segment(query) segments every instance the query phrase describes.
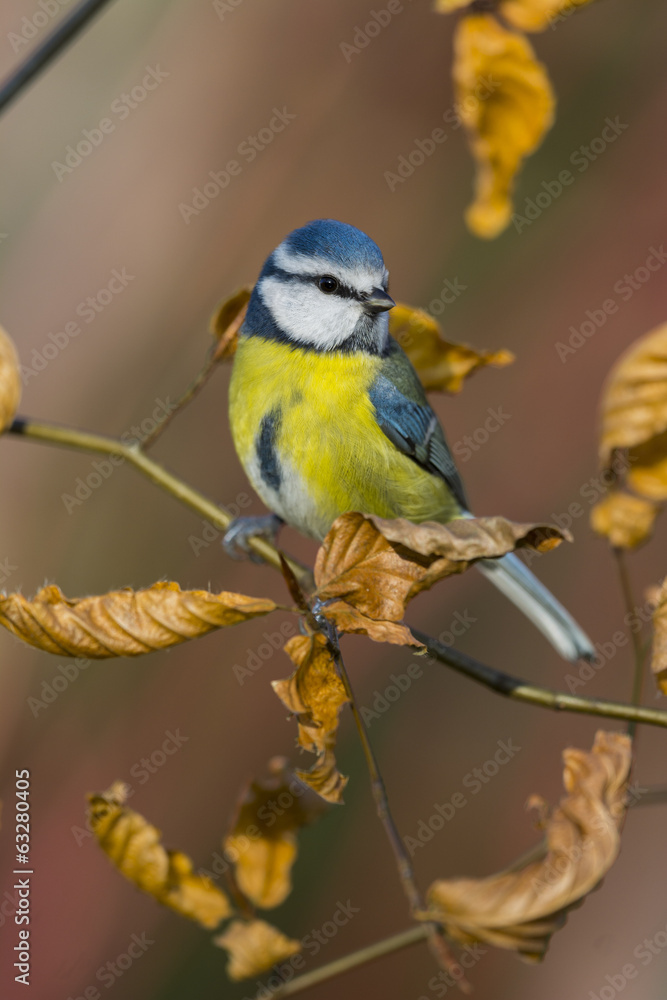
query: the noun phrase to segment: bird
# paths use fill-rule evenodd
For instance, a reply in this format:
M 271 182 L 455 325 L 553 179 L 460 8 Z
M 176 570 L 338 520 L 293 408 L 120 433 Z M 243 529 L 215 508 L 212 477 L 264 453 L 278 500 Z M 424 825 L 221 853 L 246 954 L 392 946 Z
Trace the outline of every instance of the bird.
M 254 489 L 271 513 L 265 516 L 236 518 L 222 540 L 227 553 L 236 557 L 249 552 L 248 539 L 260 534 L 273 540 L 284 523 L 321 542 L 338 516 L 351 510 L 414 522 L 447 522 L 459 517 L 472 517 L 465 491 L 441 426 L 409 358 L 389 332 L 388 313 L 396 304 L 388 292 L 388 272 L 378 245 L 357 227 L 332 219 L 316 219 L 294 230 L 269 254 L 255 283 L 239 335 L 229 387 L 229 419 L 235 450 Z M 494 560 L 480 560 L 475 566 L 532 621 L 566 660 L 594 658 L 592 642 L 570 614 L 517 556 L 511 553 Z

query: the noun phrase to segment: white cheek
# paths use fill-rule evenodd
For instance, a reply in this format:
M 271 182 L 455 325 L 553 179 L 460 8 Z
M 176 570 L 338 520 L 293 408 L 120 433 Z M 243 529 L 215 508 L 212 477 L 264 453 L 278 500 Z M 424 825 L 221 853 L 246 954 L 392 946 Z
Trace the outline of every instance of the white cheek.
M 345 299 L 335 295 L 326 295 L 313 285 L 297 283 L 286 283 L 276 278 L 263 278 L 259 288 L 260 294 L 278 325 L 291 339 L 326 349 L 333 348 L 341 344 L 351 336 L 362 314 L 361 304 L 353 299 Z

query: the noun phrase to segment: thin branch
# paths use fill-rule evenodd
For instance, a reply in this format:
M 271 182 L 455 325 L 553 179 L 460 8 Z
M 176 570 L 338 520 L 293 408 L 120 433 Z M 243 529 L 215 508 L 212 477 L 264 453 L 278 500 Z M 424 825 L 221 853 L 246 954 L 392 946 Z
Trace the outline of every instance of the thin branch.
M 154 444 L 174 418 L 200 393 L 210 378 L 217 365 L 214 356 L 216 344 L 211 349 L 201 370 L 175 403 L 174 407 L 170 411 L 148 436 L 143 439 L 141 447 L 146 450 Z
M 643 684 L 644 666 L 644 650 L 642 646 L 641 638 L 638 631 L 632 631 L 632 639 L 635 661 L 631 699 L 631 704 L 635 706 L 640 705 Z M 613 552 L 618 570 L 620 583 L 627 612 L 632 617 L 635 606 L 629 574 L 624 550 L 618 547 L 614 547 Z M 629 720 L 627 728 L 628 735 L 634 740 L 636 729 L 636 720 Z
M 354 952 L 304 974 L 296 978 L 272 991 L 272 1000 L 280 1000 L 284 997 L 293 995 L 313 986 L 392 953 L 419 943 L 428 937 L 428 928 L 424 926 L 417 926 Z
M 667 727 L 667 711 L 634 706 L 597 699 L 588 699 L 536 686 L 490 667 L 446 645 L 412 627 L 412 634 L 423 643 L 434 658 L 493 691 L 506 697 L 558 711 L 564 711 Z M 74 430 L 25 418 L 19 418 L 7 429 L 8 433 L 54 445 L 123 457 L 158 486 L 188 506 L 223 532 L 231 521 L 230 516 L 212 501 L 145 455 L 138 445 L 126 445 L 115 439 Z M 249 544 L 270 565 L 281 571 L 280 554 L 275 547 L 262 538 L 253 538 Z M 312 572 L 294 560 L 288 559 L 288 564 L 304 590 L 313 590 Z
M 55 59 L 64 47 L 70 43 L 103 8 L 110 0 L 84 0 L 71 13 L 68 17 L 64 18 L 39 46 L 32 51 L 26 58 L 8 77 L 0 86 L 0 113 Z
M 485 665 L 461 652 L 440 642 L 417 629 L 411 627 L 412 634 L 425 645 L 432 657 L 499 694 L 516 700 L 538 705 L 544 708 L 622 720 L 629 720 L 667 728 L 667 712 L 598 699 L 588 699 L 532 685 L 522 680 Z
M 393 851 L 400 879 L 409 902 L 411 913 L 423 911 L 424 907 L 423 897 L 417 885 L 412 865 L 391 813 L 387 792 L 374 751 L 370 742 L 366 725 L 360 713 L 347 671 L 341 654 L 335 627 L 325 620 L 321 625 L 329 641 L 339 673 L 346 691 L 362 746 L 370 777 L 373 795 L 376 804 L 377 812 Z M 427 936 L 432 953 L 440 965 L 445 969 L 450 969 L 455 961 L 444 939 L 440 928 L 436 923 L 432 923 L 427 929 Z M 459 979 L 458 984 L 462 992 L 467 993 L 471 988 L 465 979 Z
M 205 518 L 215 527 L 224 532 L 233 518 L 208 498 L 165 469 L 146 455 L 138 445 L 127 445 L 115 439 L 36 421 L 26 418 L 17 418 L 7 430 L 10 433 L 34 440 L 79 450 L 117 456 L 125 459 L 155 484 Z M 249 543 L 255 552 L 271 565 L 280 570 L 280 555 L 276 548 L 261 538 L 252 538 Z M 306 588 L 312 587 L 311 571 L 293 560 L 287 559 L 288 564 L 301 584 Z
M 347 694 L 363 750 L 371 780 L 373 796 L 375 801 L 379 818 L 384 827 L 395 857 L 400 878 L 412 911 L 423 908 L 423 900 L 416 883 L 411 862 L 397 828 L 390 809 L 386 789 L 373 748 L 370 742 L 366 726 L 361 716 L 345 665 L 340 652 L 335 630 L 332 625 L 333 637 L 328 635 L 338 670 Z

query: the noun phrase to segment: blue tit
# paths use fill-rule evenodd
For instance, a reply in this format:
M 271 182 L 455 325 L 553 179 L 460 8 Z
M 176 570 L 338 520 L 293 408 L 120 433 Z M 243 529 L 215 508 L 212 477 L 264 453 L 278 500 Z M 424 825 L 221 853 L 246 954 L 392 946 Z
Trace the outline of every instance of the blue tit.
M 465 491 L 437 417 L 428 402 L 415 369 L 398 343 L 388 333 L 388 312 L 395 304 L 388 292 L 388 272 L 377 244 L 357 228 L 334 220 L 316 220 L 294 231 L 268 256 L 253 291 L 240 335 L 231 378 L 229 412 L 234 445 L 253 487 L 273 514 L 268 518 L 243 518 L 232 524 L 224 542 L 229 552 L 244 547 L 250 534 L 273 533 L 283 521 L 321 542 L 338 515 L 357 510 L 387 518 L 444 522 L 470 514 Z M 477 563 L 482 572 L 533 621 L 566 660 L 595 656 L 589 639 L 571 616 L 515 555 Z

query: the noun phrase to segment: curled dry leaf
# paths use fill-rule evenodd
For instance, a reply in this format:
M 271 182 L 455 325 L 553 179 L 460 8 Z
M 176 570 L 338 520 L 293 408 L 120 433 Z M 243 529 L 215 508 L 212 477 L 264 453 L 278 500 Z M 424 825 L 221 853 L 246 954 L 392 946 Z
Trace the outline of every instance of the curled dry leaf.
M 304 749 L 317 754 L 317 761 L 309 771 L 295 771 L 299 778 L 328 802 L 340 803 L 347 780 L 337 770 L 333 753 L 340 709 L 349 699 L 324 636 L 317 633 L 311 636 L 297 636 L 289 640 L 284 648 L 297 668 L 288 679 L 271 682 L 274 690 L 283 703 L 298 718 L 298 742 Z
M 286 759 L 278 757 L 269 762 L 269 778 L 250 783 L 240 802 L 232 830 L 225 840 L 224 846 L 229 856 L 235 857 L 235 877 L 240 889 L 256 906 L 266 909 L 279 906 L 291 891 L 291 870 L 298 851 L 297 832 L 304 826 L 314 822 L 328 807 L 287 765 Z
M 0 327 L 0 433 L 6 429 L 12 422 L 20 401 L 22 389 L 18 356 L 12 340 L 2 327 Z
M 228 899 L 208 878 L 194 873 L 191 859 L 181 852 L 165 850 L 160 841 L 161 833 L 138 813 L 125 807 L 128 788 L 121 782 L 115 782 L 106 792 L 89 795 L 88 821 L 91 829 L 103 850 L 122 874 L 139 888 L 164 905 L 210 929 L 216 928 L 221 920 L 231 915 L 232 909 Z
M 16 593 L 0 597 L 0 624 L 24 641 L 47 652 L 59 655 L 99 658 L 140 655 L 169 647 L 206 634 L 211 631 L 270 613 L 277 607 L 272 601 L 223 591 L 217 594 L 202 590 L 184 591 L 175 582 L 159 582 L 144 590 L 134 591 L 129 588 L 101 595 L 69 600 L 55 584 L 42 588 L 31 601 Z
M 530 32 L 541 31 L 574 13 L 578 8 L 591 2 L 591 0 L 501 0 L 498 11 L 514 27 Z
M 477 163 L 476 193 L 474 201 L 466 213 L 466 222 L 473 233 L 484 238 L 496 237 L 509 223 L 512 209 L 511 197 L 515 176 L 524 158 L 535 150 L 553 121 L 555 101 L 547 73 L 543 65 L 537 61 L 532 48 L 525 37 L 502 27 L 489 13 L 462 17 L 456 28 L 453 74 L 457 95 L 457 110 L 467 130 L 473 155 Z
M 244 321 L 247 310 L 247 306 L 252 292 L 252 286 L 243 286 L 221 304 L 211 318 L 210 325 L 210 331 L 218 341 L 213 357 L 213 361 L 222 362 L 232 360 L 237 348 L 239 331 Z
M 227 968 L 229 978 L 236 981 L 253 977 L 271 969 L 274 964 L 283 961 L 301 950 L 301 945 L 299 941 L 288 938 L 275 928 L 264 921 L 258 920 L 244 921 L 236 919 L 230 924 L 223 933 L 214 938 L 214 943 L 226 950 L 230 957 Z
M 480 368 L 487 366 L 504 367 L 514 360 L 512 353 L 506 350 L 491 352 L 479 352 L 468 346 L 449 342 L 443 338 L 440 324 L 425 311 L 399 303 L 389 314 L 389 331 L 405 351 L 416 370 L 426 391 L 440 391 L 454 394 L 461 391 L 464 380 Z
M 481 941 L 518 952 L 525 961 L 538 961 L 543 958 L 553 933 L 563 926 L 571 909 L 581 904 L 585 896 L 597 887 L 617 857 L 620 847 L 620 829 L 625 812 L 626 789 L 631 762 L 631 740 L 622 733 L 598 731 L 591 753 L 576 749 L 564 750 L 564 783 L 567 794 L 550 816 L 544 801 L 534 796 L 529 804 L 546 814 L 544 855 L 540 859 L 483 879 L 456 879 L 435 881 L 429 890 L 429 915 L 444 925 L 448 934 L 463 942 Z
M 336 601 L 332 610 L 326 603 L 322 609 L 324 614 L 333 618 L 343 630 L 342 601 L 370 619 L 382 622 L 397 622 L 402 619 L 409 600 L 444 577 L 462 572 L 475 560 L 501 556 L 522 546 L 546 551 L 570 536 L 554 527 L 543 525 L 517 524 L 498 517 L 476 519 L 461 518 L 442 524 L 427 522 L 416 525 L 403 519 L 388 520 L 351 511 L 335 521 L 318 552 L 315 568 L 318 596 L 321 601 Z
M 376 620 L 365 615 L 350 604 L 343 600 L 328 600 L 322 609 L 323 613 L 336 627 L 340 633 L 365 635 L 374 641 L 423 648 L 423 643 L 416 639 L 406 625 L 386 620 Z
M 595 532 L 607 538 L 613 547 L 633 549 L 647 541 L 652 533 L 655 520 L 660 508 L 650 501 L 619 490 L 613 490 L 591 509 L 591 526 Z
M 629 449 L 627 479 L 635 491 L 651 499 L 660 500 L 667 499 L 667 324 L 663 324 L 638 340 L 621 356 L 612 369 L 604 387 L 601 402 L 601 432 L 599 450 L 601 462 L 606 467 L 612 466 L 614 450 Z
M 651 667 L 655 680 L 663 694 L 667 694 L 667 579 L 666 577 L 661 586 L 653 588 L 648 593 L 649 602 L 653 605 L 653 636 L 651 662 Z

